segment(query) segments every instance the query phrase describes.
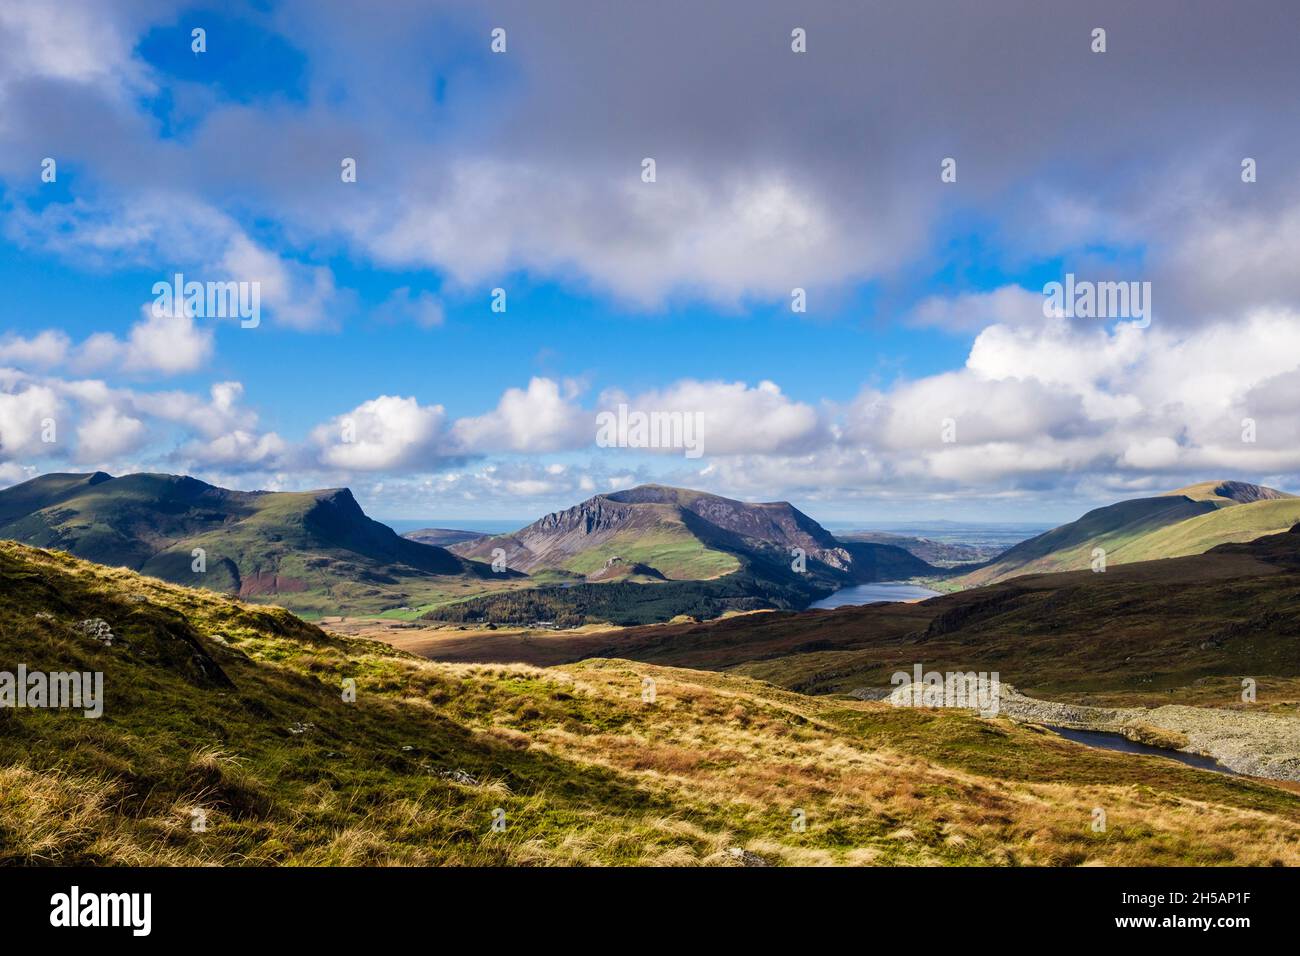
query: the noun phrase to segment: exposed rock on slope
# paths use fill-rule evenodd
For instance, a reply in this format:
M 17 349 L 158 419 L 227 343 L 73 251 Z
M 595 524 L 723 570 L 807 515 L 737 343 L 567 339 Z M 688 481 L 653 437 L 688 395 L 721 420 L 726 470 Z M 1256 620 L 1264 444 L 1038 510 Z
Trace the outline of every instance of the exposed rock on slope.
M 657 485 L 648 485 L 592 498 L 566 510 L 553 513 L 512 534 L 479 539 L 451 548 L 460 555 L 488 561 L 496 548 L 505 551 L 507 566 L 531 573 L 545 569 L 589 576 L 601 574 L 608 559 L 616 556 L 652 567 L 671 580 L 698 580 L 714 578 L 739 569 L 745 562 L 760 559 L 773 565 L 790 566 L 797 548 L 813 570 L 844 582 L 879 580 L 881 572 L 899 578 L 932 571 L 928 564 L 893 546 L 857 543 L 845 547 L 820 525 L 788 503 L 747 503 L 700 492 Z

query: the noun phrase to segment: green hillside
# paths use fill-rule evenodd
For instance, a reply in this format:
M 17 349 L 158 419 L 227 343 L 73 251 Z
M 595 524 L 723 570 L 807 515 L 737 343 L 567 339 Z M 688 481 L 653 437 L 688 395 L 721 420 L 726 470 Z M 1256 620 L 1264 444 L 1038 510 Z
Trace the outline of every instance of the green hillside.
M 965 587 L 985 585 L 1019 575 L 1089 569 L 1095 548 L 1104 549 L 1107 565 L 1199 553 L 1219 544 L 1242 541 L 1288 528 L 1295 522 L 1283 519 L 1300 499 L 1272 489 L 1239 481 L 1205 482 L 1158 496 L 1124 501 L 1090 511 L 1077 520 L 1016 545 L 987 564 L 950 579 L 950 583 Z
M 740 569 L 743 563 L 734 551 L 746 549 L 741 542 L 726 540 L 725 531 L 699 519 L 686 505 L 705 496 L 681 489 L 664 489 L 677 493 L 673 498 L 631 499 L 619 494 L 597 496 L 567 510 L 550 514 L 512 534 L 485 537 L 452 546 L 454 553 L 486 561 L 499 549 L 505 551 L 507 566 L 526 572 L 557 571 L 585 578 L 599 574 L 613 558 L 652 567 L 667 580 L 702 580 L 720 577 Z M 755 541 L 754 547 L 768 543 Z
M 264 608 L 11 543 L 0 543 L 0 660 L 36 671 L 101 672 L 105 683 L 103 715 L 91 720 L 72 710 L 0 708 L 0 865 L 539 865 L 1084 865 L 1300 865 L 1300 799 L 1283 789 L 1183 767 L 1170 761 L 1084 748 L 1005 719 L 981 720 L 965 712 L 895 709 L 883 703 L 803 696 L 743 677 L 603 659 L 547 671 L 522 665 L 448 665 L 421 661 L 374 642 L 336 638 L 278 608 Z M 1092 807 L 1106 806 L 1110 823 L 1103 834 L 1091 831 Z M 107 645 L 87 635 L 86 621 L 99 622 L 114 635 Z M 346 679 L 357 682 L 354 701 L 340 693 Z M 654 701 L 642 698 L 647 677 L 654 681 Z M 790 826 L 797 809 L 807 827 Z
M 116 478 L 97 472 L 92 475 L 49 475 L 0 491 L 0 536 L 35 546 L 60 549 L 102 564 L 126 567 L 173 582 L 204 587 L 254 600 L 271 600 L 305 613 L 365 612 L 482 592 L 493 576 L 485 566 L 456 557 L 448 551 L 404 539 L 385 526 L 366 517 L 347 489 L 305 492 L 244 492 L 221 489 L 189 477 L 155 474 L 135 474 Z M 194 549 L 202 549 L 202 563 L 196 571 Z
M 480 538 L 451 547 L 455 554 L 486 561 L 504 552 L 507 567 L 536 575 L 568 576 L 553 586 L 497 593 L 431 609 L 425 616 L 432 620 L 518 624 L 547 621 L 570 627 L 600 621 L 627 625 L 667 620 L 679 615 L 708 618 L 732 611 L 778 608 L 800 609 L 848 584 L 928 575 L 934 568 L 902 548 L 887 544 L 839 541 L 817 523 L 787 502 L 749 503 L 697 491 L 658 485 L 647 485 L 594 497 L 566 510 L 550 514 L 511 534 Z M 612 563 L 640 569 L 640 575 L 610 573 Z M 804 555 L 802 570 L 794 569 L 796 553 Z
M 815 521 L 786 502 L 749 503 L 688 489 L 646 484 L 629 490 L 596 496 L 566 510 L 550 514 L 511 534 L 480 538 L 453 546 L 452 552 L 484 561 L 503 550 L 508 567 L 531 573 L 544 569 L 594 578 L 615 558 L 653 568 L 669 581 L 698 581 L 719 578 L 759 564 L 788 569 L 796 552 L 805 555 L 807 577 L 833 587 L 882 579 L 881 573 L 907 578 L 934 570 L 927 564 L 897 546 L 862 542 L 841 543 Z
M 998 670 L 1004 679 L 1030 695 L 1085 702 L 1099 700 L 1147 705 L 1182 702 L 1239 707 L 1243 676 L 1258 681 L 1260 705 L 1300 714 L 1300 524 L 1296 529 L 1243 544 L 1225 544 L 1201 555 L 1113 566 L 1101 575 L 1088 571 L 1018 576 L 995 584 L 910 604 L 892 603 L 815 612 L 750 615 L 719 621 L 637 628 L 591 638 L 574 655 L 617 656 L 665 665 L 735 671 L 809 693 L 844 693 L 858 688 L 888 686 L 891 673 L 920 661 L 938 670 Z M 521 651 L 496 644 L 491 658 L 462 656 L 457 659 L 528 659 Z
M 665 514 L 653 529 L 642 530 L 629 528 L 616 532 L 598 544 L 559 561 L 557 569 L 585 577 L 596 575 L 603 570 L 610 559 L 618 557 L 625 562 L 648 565 L 670 580 L 700 580 L 720 577 L 740 568 L 741 563 L 736 556 L 711 548 L 674 516 Z
M 1124 562 L 1142 561 L 1199 554 L 1224 543 L 1247 542 L 1265 536 L 1283 532 L 1300 522 L 1300 499 L 1261 500 L 1205 513 L 1152 532 L 1116 550 L 1113 559 Z

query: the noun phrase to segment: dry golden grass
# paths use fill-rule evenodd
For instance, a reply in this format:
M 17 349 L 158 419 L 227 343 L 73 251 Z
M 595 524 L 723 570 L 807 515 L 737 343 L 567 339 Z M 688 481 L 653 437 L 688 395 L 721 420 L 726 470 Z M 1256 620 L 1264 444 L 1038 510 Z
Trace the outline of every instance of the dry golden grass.
M 1164 759 L 1092 750 L 1002 720 L 803 695 L 740 676 L 601 659 L 548 670 L 525 665 L 435 664 L 368 640 L 336 639 L 273 609 L 254 608 L 14 545 L 1 545 L 11 585 L 0 595 L 0 652 L 38 668 L 104 670 L 107 700 L 100 720 L 53 712 L 0 712 L 0 863 L 347 865 L 887 865 L 1300 864 L 1300 796 L 1283 788 L 1187 768 Z M 205 683 L 143 650 L 165 649 L 182 625 L 232 680 L 234 688 Z M 66 622 L 85 616 L 108 619 L 131 647 L 104 648 L 76 638 Z M 356 680 L 356 702 L 340 700 L 340 680 Z M 1094 808 L 1106 811 L 1106 830 L 1092 830 Z M 196 808 L 207 812 L 206 830 L 191 828 Z M 645 677 L 655 681 L 654 703 L 642 699 Z M 505 831 L 491 829 L 496 810 L 505 812 Z

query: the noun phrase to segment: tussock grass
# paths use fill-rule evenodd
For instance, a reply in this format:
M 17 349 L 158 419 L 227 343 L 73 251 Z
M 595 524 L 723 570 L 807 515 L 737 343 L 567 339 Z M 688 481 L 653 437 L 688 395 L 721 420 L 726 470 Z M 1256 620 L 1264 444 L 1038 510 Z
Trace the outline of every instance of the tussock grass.
M 883 865 L 1300 864 L 1300 797 L 1284 790 L 1140 757 L 1089 751 L 1008 723 L 956 713 L 896 710 L 884 704 L 808 697 L 740 676 L 605 659 L 550 670 L 523 665 L 435 664 L 375 642 L 334 637 L 276 608 L 254 607 L 21 546 L 0 543 L 0 663 L 39 669 L 104 671 L 106 703 L 99 721 L 54 711 L 0 711 L 0 862 L 14 864 L 428 865 Z M 108 649 L 78 636 L 75 623 L 90 616 L 105 619 L 124 642 Z M 1092 810 L 1106 809 L 1107 831 L 1091 832 Z M 641 699 L 644 677 L 655 680 L 655 703 Z M 343 700 L 343 679 L 356 680 L 356 702 Z M 206 813 L 206 830 L 192 828 L 194 810 Z M 491 828 L 496 811 L 505 813 L 505 831 Z M 807 828 L 792 826 L 800 810 Z

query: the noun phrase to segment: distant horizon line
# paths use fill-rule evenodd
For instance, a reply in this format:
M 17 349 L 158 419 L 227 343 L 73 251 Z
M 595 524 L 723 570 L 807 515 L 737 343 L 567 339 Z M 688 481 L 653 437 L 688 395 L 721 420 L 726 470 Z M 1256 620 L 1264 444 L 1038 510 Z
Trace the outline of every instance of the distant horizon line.
M 872 530 L 935 528 L 941 527 L 960 528 L 1003 528 L 1030 529 L 1055 527 L 1049 521 L 1016 522 L 1012 521 L 963 521 L 943 518 L 906 520 L 874 521 L 867 519 L 832 519 L 825 521 L 813 519 L 828 530 L 834 526 L 851 529 Z M 453 527 L 453 524 L 465 525 L 477 521 L 495 524 L 520 522 L 516 527 L 524 527 L 535 522 L 538 518 L 454 517 L 399 518 L 377 516 L 372 519 L 385 524 L 411 524 L 431 528 L 444 528 L 448 530 L 478 530 Z

